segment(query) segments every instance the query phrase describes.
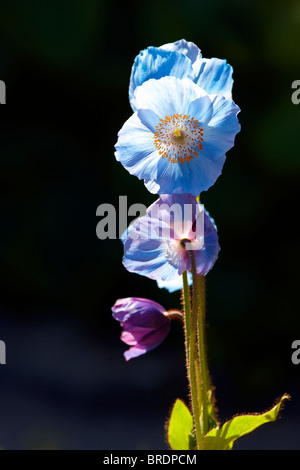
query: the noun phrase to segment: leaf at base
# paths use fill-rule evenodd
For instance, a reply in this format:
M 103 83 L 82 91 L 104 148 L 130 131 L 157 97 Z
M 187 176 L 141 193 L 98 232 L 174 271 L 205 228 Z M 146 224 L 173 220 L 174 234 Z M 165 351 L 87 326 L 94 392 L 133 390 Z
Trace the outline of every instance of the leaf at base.
M 168 440 L 170 447 L 174 450 L 191 450 L 191 446 L 194 440 L 190 438 L 193 431 L 193 419 L 191 414 L 188 408 L 181 399 L 177 399 L 173 407 L 169 421 L 168 425 L 167 434 Z
M 220 428 L 215 428 L 208 432 L 205 437 L 205 450 L 231 450 L 235 441 L 239 438 L 253 431 L 262 425 L 269 422 L 275 421 L 277 417 L 284 400 L 291 398 L 287 395 L 283 395 L 277 404 L 267 412 L 260 414 L 252 414 L 236 416 L 226 423 Z

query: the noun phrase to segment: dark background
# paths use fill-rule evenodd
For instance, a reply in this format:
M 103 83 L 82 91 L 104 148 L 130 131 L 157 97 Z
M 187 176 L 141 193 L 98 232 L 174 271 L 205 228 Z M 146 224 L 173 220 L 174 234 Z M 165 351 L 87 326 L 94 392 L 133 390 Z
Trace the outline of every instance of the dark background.
M 0 30 L 0 77 L 7 85 L 7 106 L 1 106 L 0 151 L 0 339 L 6 342 L 7 364 L 0 366 L 0 446 L 7 449 L 166 449 L 164 423 L 174 399 L 187 397 L 182 330 L 179 324 L 174 323 L 170 335 L 160 347 L 144 356 L 126 363 L 122 355 L 126 347 L 119 339 L 120 327 L 111 317 L 111 307 L 116 299 L 129 296 L 148 297 L 169 308 L 180 306 L 180 294 L 158 289 L 155 282 L 126 271 L 121 262 L 123 249 L 120 240 L 99 240 L 96 236 L 96 208 L 103 203 L 118 205 L 119 195 L 128 195 L 128 205 L 138 202 L 147 205 L 155 199 L 138 179 L 128 173 L 114 158 L 114 147 L 119 129 L 131 114 L 128 98 L 128 83 L 134 56 L 149 45 L 157 46 L 183 38 L 197 44 L 205 57 L 225 57 L 234 68 L 234 99 L 241 109 L 239 116 L 242 128 L 228 157 L 221 177 L 202 199 L 218 226 L 221 248 L 219 259 L 207 279 L 207 337 L 210 366 L 222 423 L 237 413 L 265 411 L 284 393 L 292 395 L 278 422 L 266 425 L 237 444 L 236 449 L 300 449 L 299 367 L 291 362 L 291 343 L 300 336 L 298 223 L 299 131 L 300 106 L 291 103 L 291 83 L 299 78 L 300 9 L 297 1 L 199 1 L 191 0 L 116 2 L 93 0 L 10 1 L 1 3 Z

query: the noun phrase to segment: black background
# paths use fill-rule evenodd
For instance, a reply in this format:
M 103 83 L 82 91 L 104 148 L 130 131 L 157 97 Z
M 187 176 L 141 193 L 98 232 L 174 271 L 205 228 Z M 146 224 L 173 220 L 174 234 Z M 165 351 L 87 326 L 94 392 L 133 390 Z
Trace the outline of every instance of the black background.
M 0 151 L 0 338 L 6 343 L 7 365 L 0 365 L 0 446 L 6 449 L 167 449 L 164 437 L 164 423 L 174 399 L 187 397 L 182 331 L 179 324 L 174 323 L 170 335 L 160 347 L 144 356 L 126 363 L 122 355 L 126 346 L 119 341 L 120 327 L 111 317 L 111 307 L 116 299 L 129 296 L 148 297 L 169 308 L 180 306 L 180 294 L 158 289 L 155 282 L 126 271 L 122 264 L 122 245 L 120 240 L 99 240 L 96 236 L 96 208 L 104 202 L 118 206 L 119 195 L 127 195 L 129 205 L 137 202 L 149 205 L 155 198 L 114 159 L 114 149 L 118 131 L 131 113 L 128 98 L 128 83 L 134 56 L 149 45 L 157 46 L 183 38 L 197 44 L 205 57 L 225 57 L 234 69 L 234 99 L 240 107 L 241 130 L 224 166 L 223 174 L 202 199 L 218 226 L 221 248 L 219 259 L 207 279 L 207 336 L 209 361 L 222 423 L 237 413 L 265 411 L 284 393 L 292 395 L 278 422 L 267 425 L 238 443 L 236 449 L 300 449 L 299 367 L 291 362 L 291 343 L 299 337 L 299 274 L 298 227 L 299 125 L 300 107 L 291 103 L 292 82 L 300 78 L 298 45 L 300 40 L 300 11 L 297 1 L 165 1 L 138 2 L 10 0 L 2 3 L 0 22 L 0 79 L 6 81 L 7 105 L 1 106 Z

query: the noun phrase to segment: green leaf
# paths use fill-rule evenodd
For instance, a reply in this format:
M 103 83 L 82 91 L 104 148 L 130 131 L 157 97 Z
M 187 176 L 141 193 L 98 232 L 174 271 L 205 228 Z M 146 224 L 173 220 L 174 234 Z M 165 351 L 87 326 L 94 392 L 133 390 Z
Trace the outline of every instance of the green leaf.
M 177 399 L 173 407 L 169 421 L 168 426 L 167 434 L 168 440 L 170 447 L 174 450 L 192 450 L 194 441 L 192 437 L 193 427 L 193 419 L 191 414 L 189 410 L 182 400 Z
M 208 432 L 205 437 L 205 442 L 204 446 L 206 450 L 231 450 L 235 441 L 239 438 L 253 431 L 260 426 L 269 422 L 275 421 L 284 400 L 291 398 L 287 395 L 283 395 L 279 402 L 272 408 L 268 411 L 261 414 L 250 414 L 237 416 L 227 422 L 220 428 L 215 428 Z
M 208 421 L 208 430 L 210 430 L 218 426 L 218 423 L 216 419 L 214 405 L 213 393 L 212 390 L 208 390 L 207 395 L 207 401 Z

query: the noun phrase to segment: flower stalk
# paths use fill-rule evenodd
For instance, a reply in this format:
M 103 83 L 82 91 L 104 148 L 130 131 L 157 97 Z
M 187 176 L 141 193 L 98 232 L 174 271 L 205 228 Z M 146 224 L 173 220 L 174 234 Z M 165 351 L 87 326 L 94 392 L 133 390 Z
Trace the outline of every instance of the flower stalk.
M 197 275 L 195 260 L 193 250 L 189 250 L 193 278 L 192 297 L 192 304 L 191 306 L 189 291 L 186 285 L 186 271 L 183 276 L 183 289 L 185 313 L 185 325 L 188 374 L 191 398 L 191 405 L 193 413 L 197 449 L 203 448 L 204 436 L 208 432 L 209 428 L 208 397 L 209 387 L 209 379 L 207 367 L 205 343 L 204 339 L 205 323 L 204 307 L 205 305 L 205 283 L 204 276 Z
M 185 339 L 186 357 L 187 373 L 189 384 L 190 394 L 192 413 L 194 421 L 196 445 L 198 450 L 203 435 L 200 423 L 200 407 L 197 378 L 197 360 L 196 327 L 195 316 L 192 308 L 191 308 L 189 287 L 187 281 L 187 273 L 186 270 L 183 274 L 183 287 L 184 309 L 184 321 Z
M 193 296 L 197 298 L 196 303 L 197 334 L 198 338 L 197 344 L 198 346 L 198 356 L 199 378 L 200 383 L 199 384 L 202 402 L 201 411 L 201 418 L 200 416 L 202 430 L 204 435 L 208 432 L 208 390 L 209 386 L 208 381 L 208 376 L 206 354 L 204 335 L 205 327 L 205 321 L 203 299 L 201 295 L 201 289 L 203 293 L 204 280 L 204 276 L 199 276 L 195 273 L 196 278 L 194 280 L 194 270 L 193 272 L 193 287 L 194 289 Z
M 181 311 L 176 309 L 171 309 L 166 312 L 167 317 L 171 320 L 176 320 L 180 322 L 181 323 L 183 323 L 183 316 Z

